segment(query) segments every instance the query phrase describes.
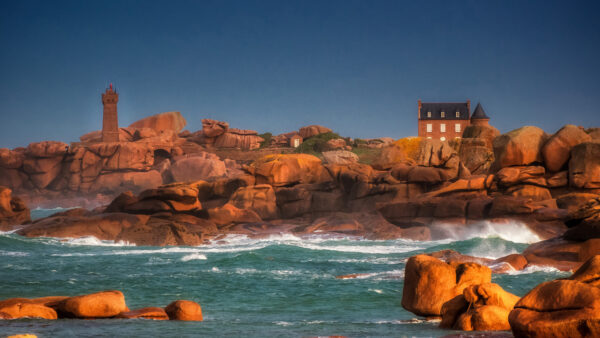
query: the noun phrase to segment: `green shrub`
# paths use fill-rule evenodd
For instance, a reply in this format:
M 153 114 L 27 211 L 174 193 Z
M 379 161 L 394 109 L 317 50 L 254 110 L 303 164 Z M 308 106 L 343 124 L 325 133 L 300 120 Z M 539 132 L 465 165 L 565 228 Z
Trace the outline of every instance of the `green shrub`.
M 325 143 L 332 139 L 339 139 L 341 138 L 337 133 L 329 132 L 327 133 L 319 134 L 306 139 L 300 146 L 296 148 L 295 152 L 297 153 L 316 154 L 320 153 L 325 150 Z
M 257 135 L 265 140 L 261 142 L 260 141 L 260 145 L 259 149 L 269 146 L 271 144 L 272 134 L 273 133 L 267 132 L 265 133 Z

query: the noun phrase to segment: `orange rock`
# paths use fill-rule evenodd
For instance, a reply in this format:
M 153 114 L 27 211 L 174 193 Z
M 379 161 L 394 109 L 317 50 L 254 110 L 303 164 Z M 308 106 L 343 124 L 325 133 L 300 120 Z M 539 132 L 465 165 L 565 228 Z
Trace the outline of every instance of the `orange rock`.
M 147 117 L 133 123 L 128 127 L 135 128 L 150 128 L 154 130 L 158 133 L 166 130 L 170 130 L 178 133 L 184 128 L 187 122 L 179 112 L 166 112 Z
M 275 187 L 283 186 L 287 186 L 300 183 L 318 183 L 331 179 L 327 170 L 323 167 L 320 159 L 314 156 L 306 154 L 276 154 L 262 157 L 250 165 L 248 169 L 252 175 L 256 175 L 256 184 L 269 184 Z
M 596 256 L 584 263 L 570 278 L 563 280 L 556 280 L 540 284 L 523 297 L 515 306 L 514 310 L 509 314 L 509 320 L 513 334 L 517 337 L 593 337 L 600 336 L 600 256 Z
M 469 310 L 461 315 L 456 322 L 453 328 L 458 330 L 469 331 L 484 331 L 507 330 L 511 329 L 508 321 L 508 317 L 511 310 L 502 307 L 490 305 L 486 305 L 478 308 Z
M 533 163 L 543 161 L 541 150 L 548 137 L 542 129 L 531 126 L 525 126 L 501 135 L 495 138 L 493 142 L 495 161 L 492 167 L 496 170 L 506 167 L 518 165 L 529 165 Z
M 226 167 L 224 162 L 219 159 L 216 155 L 204 152 L 193 154 L 180 156 L 175 158 L 170 170 L 174 180 L 177 182 L 183 182 L 201 180 L 205 180 L 211 178 L 224 176 L 226 173 Z
M 578 144 L 585 142 L 591 141 L 591 137 L 581 128 L 574 125 L 566 125 L 552 135 L 542 148 L 542 153 L 544 158 L 544 162 L 549 171 L 556 172 L 562 169 L 569 160 L 571 149 Z
M 112 290 L 114 291 L 104 291 L 91 294 L 67 298 L 57 305 L 57 310 L 60 316 L 82 318 L 104 318 L 113 317 L 123 312 L 129 311 L 125 303 L 125 299 L 122 292 Z
M 197 303 L 192 301 L 186 300 L 178 300 L 169 304 L 165 309 L 165 311 L 168 315 L 170 320 L 198 321 L 203 321 L 201 306 Z
M 591 337 L 600 335 L 600 288 L 594 287 L 581 282 L 570 280 L 556 280 L 540 284 L 532 290 L 519 301 L 508 317 L 514 336 L 543 337 Z
M 210 119 L 203 119 L 202 122 L 203 129 L 202 130 L 205 137 L 209 138 L 213 138 L 223 134 L 229 129 L 229 123 Z
M 491 282 L 491 270 L 487 267 L 474 263 L 467 263 L 450 265 L 428 255 L 418 255 L 409 258 L 405 270 L 405 278 L 402 301 L 402 306 L 409 311 L 422 316 L 440 316 L 443 304 L 449 300 L 462 293 L 465 288 L 471 285 Z
M 578 188 L 587 188 L 591 189 L 600 188 L 600 142 L 586 142 L 577 145 L 571 149 L 571 158 L 569 162 L 569 183 L 571 187 Z
M 26 302 L 22 303 L 19 303 L 0 305 L 0 313 L 3 313 L 6 319 L 29 318 L 41 318 L 51 320 L 57 319 L 57 314 L 55 310 L 49 307 L 43 305 Z
M 582 244 L 579 253 L 579 261 L 587 261 L 597 255 L 600 255 L 600 238 L 594 238 L 588 240 L 583 243 Z
M 463 294 L 456 297 L 445 303 L 442 307 L 442 321 L 439 327 L 450 328 L 467 331 L 473 331 L 507 330 L 511 328 L 508 322 L 508 317 L 509 313 L 513 308 L 519 297 L 505 291 L 498 285 L 492 283 L 483 283 L 485 284 L 472 285 L 464 289 Z
M 263 219 L 273 219 L 277 217 L 277 211 L 276 196 L 272 186 L 267 184 L 258 185 L 246 187 L 240 187 L 230 198 L 229 203 L 240 209 L 249 209 L 254 211 Z
M 496 264 L 505 263 L 510 265 L 513 269 L 517 271 L 522 270 L 525 268 L 528 263 L 527 259 L 524 256 L 520 254 L 512 254 L 507 256 L 499 258 L 493 261 L 492 264 Z
M 209 216 L 210 221 L 211 221 L 218 225 L 225 225 L 233 223 L 250 223 L 261 222 L 262 220 L 258 214 L 252 210 L 246 209 L 240 209 L 229 203 L 227 203 L 221 207 L 214 208 L 208 210 Z
M 147 307 L 143 308 L 120 313 L 116 318 L 120 318 L 129 319 L 139 318 L 155 320 L 169 320 L 169 317 L 163 308 L 155 307 Z
M 317 125 L 309 125 L 311 126 L 300 127 L 299 132 L 300 136 L 305 140 L 310 137 L 321 134 L 325 133 L 332 132 L 332 130 L 326 127 L 321 126 Z

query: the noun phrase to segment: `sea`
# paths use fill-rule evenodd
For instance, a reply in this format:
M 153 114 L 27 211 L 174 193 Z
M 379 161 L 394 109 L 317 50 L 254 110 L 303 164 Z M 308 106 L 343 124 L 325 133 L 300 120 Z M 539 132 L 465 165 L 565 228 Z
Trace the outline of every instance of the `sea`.
M 72 296 L 106 290 L 119 290 L 124 293 L 128 307 L 132 309 L 150 306 L 164 307 L 172 301 L 180 299 L 193 300 L 202 305 L 203 322 L 156 321 L 140 319 L 108 319 L 90 320 L 62 319 L 53 321 L 34 319 L 0 320 L 0 337 L 27 332 L 42 337 L 303 337 L 330 336 L 367 337 L 435 337 L 463 333 L 459 331 L 438 329 L 439 321 L 428 321 L 403 309 L 401 305 L 405 264 L 409 257 L 420 253 L 451 249 L 470 255 L 493 258 L 523 251 L 530 244 L 540 239 L 525 226 L 518 223 L 497 224 L 485 222 L 464 237 L 437 241 L 375 240 L 327 235 L 296 236 L 285 234 L 256 239 L 235 235 L 218 242 L 203 246 L 151 247 L 104 241 L 91 237 L 74 239 L 40 238 L 25 238 L 10 232 L 0 232 L 0 300 L 15 297 L 33 298 L 54 295 Z M 529 268 L 523 271 L 493 276 L 492 281 L 512 293 L 522 296 L 539 283 L 570 275 L 551 268 Z M 44 217 L 63 209 L 37 209 L 32 211 L 32 218 Z M 335 276 L 358 274 L 358 278 L 340 279 Z

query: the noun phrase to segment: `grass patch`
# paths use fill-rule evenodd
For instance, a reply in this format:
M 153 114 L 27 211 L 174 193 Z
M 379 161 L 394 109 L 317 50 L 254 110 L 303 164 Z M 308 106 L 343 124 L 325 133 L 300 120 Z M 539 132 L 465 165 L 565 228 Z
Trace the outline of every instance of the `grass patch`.
M 337 133 L 329 132 L 327 133 L 319 134 L 306 139 L 300 146 L 296 148 L 295 153 L 303 153 L 318 156 L 325 150 L 325 143 L 330 140 L 335 139 L 342 139 Z
M 382 148 L 357 147 L 352 149 L 352 152 L 356 154 L 359 158 L 359 163 L 367 164 L 371 165 L 379 156 L 381 154 Z

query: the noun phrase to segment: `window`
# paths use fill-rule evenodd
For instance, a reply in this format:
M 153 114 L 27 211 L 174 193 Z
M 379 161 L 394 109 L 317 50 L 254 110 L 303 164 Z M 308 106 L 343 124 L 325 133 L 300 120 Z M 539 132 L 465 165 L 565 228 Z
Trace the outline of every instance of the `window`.
M 445 118 L 445 113 L 443 110 L 441 113 L 441 118 Z
M 440 139 L 441 141 L 445 141 L 447 139 L 445 137 L 441 137 Z
M 446 127 L 445 123 L 441 123 L 443 124 L 440 124 L 440 132 L 446 132 Z
M 426 126 L 427 130 L 428 133 L 432 132 L 432 124 L 428 123 Z
M 430 118 L 431 118 L 431 112 L 429 112 L 431 111 L 427 112 L 427 117 Z
M 456 118 L 460 118 L 460 112 L 457 111 L 456 114 Z
M 461 132 L 461 126 L 458 122 L 456 125 L 455 123 L 455 132 Z

